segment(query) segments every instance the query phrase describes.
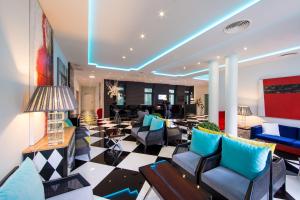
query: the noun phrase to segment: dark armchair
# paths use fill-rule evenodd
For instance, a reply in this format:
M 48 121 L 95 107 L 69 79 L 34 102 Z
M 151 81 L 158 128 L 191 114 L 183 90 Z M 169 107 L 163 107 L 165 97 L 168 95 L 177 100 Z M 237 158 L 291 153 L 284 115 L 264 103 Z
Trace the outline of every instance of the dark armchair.
M 221 154 L 216 155 L 206 159 L 201 170 L 200 177 L 200 185 L 212 194 L 217 199 L 223 199 L 238 200 L 242 199 L 246 200 L 250 200 L 271 199 L 272 194 L 270 185 L 271 173 L 270 171 L 271 167 L 272 160 L 271 152 L 269 152 L 267 162 L 264 169 L 257 177 L 252 180 L 250 180 L 243 176 L 227 168 L 220 166 Z
M 167 127 L 166 130 L 166 141 L 167 139 L 166 143 L 167 147 L 169 143 L 173 141 L 177 141 L 180 140 L 181 142 L 182 138 L 182 131 L 177 127 Z
M 142 143 L 144 146 L 144 152 L 148 151 L 147 150 L 147 147 L 153 145 L 164 145 L 164 132 L 165 127 L 162 128 L 157 130 L 149 130 L 151 129 L 146 130 L 147 127 L 141 127 L 138 133 L 136 138 L 138 142 Z

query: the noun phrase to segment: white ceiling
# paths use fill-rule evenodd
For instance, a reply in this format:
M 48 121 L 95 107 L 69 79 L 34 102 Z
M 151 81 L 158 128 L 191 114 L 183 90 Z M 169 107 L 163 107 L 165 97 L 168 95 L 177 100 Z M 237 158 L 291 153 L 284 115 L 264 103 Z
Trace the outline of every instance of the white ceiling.
M 139 66 L 211 23 L 236 9 L 243 4 L 252 1 L 226 0 L 222 1 L 216 0 L 205 1 L 195 0 L 123 0 L 40 0 L 41 4 L 53 27 L 57 39 L 67 58 L 72 62 L 83 66 L 87 66 L 88 44 L 89 35 L 92 48 L 90 48 L 91 57 L 89 61 L 106 66 L 116 66 L 126 69 Z M 225 56 L 234 53 L 238 53 L 241 60 L 247 58 L 295 46 L 300 46 L 300 0 L 263 0 L 227 20 L 210 30 L 136 72 L 126 72 L 111 70 L 95 69 L 95 74 L 104 76 L 110 72 L 117 77 L 123 77 L 129 79 L 138 79 L 145 78 L 145 82 L 149 77 L 155 81 L 187 81 L 187 85 L 200 82 L 192 79 L 195 75 L 179 78 L 171 78 L 152 75 L 152 71 L 171 74 L 184 74 L 206 68 L 208 61 L 220 56 L 219 62 L 223 65 Z M 225 26 L 233 22 L 244 19 L 251 20 L 251 25 L 246 31 L 236 34 L 225 34 L 223 30 Z M 159 17 L 159 11 L 165 11 L 165 17 Z M 139 38 L 141 32 L 147 36 L 143 40 Z M 90 67 L 83 67 L 87 73 L 91 73 Z M 243 46 L 247 46 L 248 50 L 244 51 Z M 89 14 L 88 1 L 91 6 Z M 128 51 L 131 46 L 133 51 Z M 271 60 L 267 57 L 266 62 Z M 121 58 L 126 55 L 126 59 Z M 200 61 L 201 65 L 196 64 Z

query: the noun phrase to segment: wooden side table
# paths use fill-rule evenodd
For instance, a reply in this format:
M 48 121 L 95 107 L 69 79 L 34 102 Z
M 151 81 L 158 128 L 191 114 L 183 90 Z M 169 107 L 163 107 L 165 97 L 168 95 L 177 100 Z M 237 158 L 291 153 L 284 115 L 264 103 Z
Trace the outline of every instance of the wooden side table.
M 64 129 L 64 143 L 56 145 L 50 146 L 48 144 L 48 137 L 44 136 L 43 138 L 33 145 L 26 148 L 23 152 L 23 161 L 28 157 L 32 159 L 36 167 L 42 178 L 46 181 L 64 177 L 68 176 L 69 173 L 74 164 L 75 152 L 75 127 L 69 127 Z

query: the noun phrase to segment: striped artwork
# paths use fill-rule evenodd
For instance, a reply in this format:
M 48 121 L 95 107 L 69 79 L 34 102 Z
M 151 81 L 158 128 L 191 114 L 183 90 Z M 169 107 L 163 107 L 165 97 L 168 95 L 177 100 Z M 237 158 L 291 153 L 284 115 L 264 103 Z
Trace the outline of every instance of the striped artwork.
M 34 92 L 31 98 L 27 108 L 24 112 L 41 112 L 58 111 L 62 112 L 66 111 L 75 110 L 77 107 L 76 101 L 74 96 L 72 92 L 69 87 L 65 86 L 38 86 Z

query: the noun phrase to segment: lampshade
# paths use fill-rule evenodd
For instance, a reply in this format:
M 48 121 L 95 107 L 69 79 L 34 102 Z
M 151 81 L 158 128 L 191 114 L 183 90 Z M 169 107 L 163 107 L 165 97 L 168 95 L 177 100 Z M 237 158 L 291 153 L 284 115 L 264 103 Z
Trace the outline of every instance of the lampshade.
M 251 116 L 252 114 L 251 110 L 249 106 L 238 106 L 238 115 L 247 116 Z
M 27 108 L 24 112 L 47 112 L 56 111 L 61 112 L 75 110 L 77 107 L 76 101 L 74 96 L 72 92 L 69 87 L 65 86 L 38 86 L 35 90 L 28 104 Z

